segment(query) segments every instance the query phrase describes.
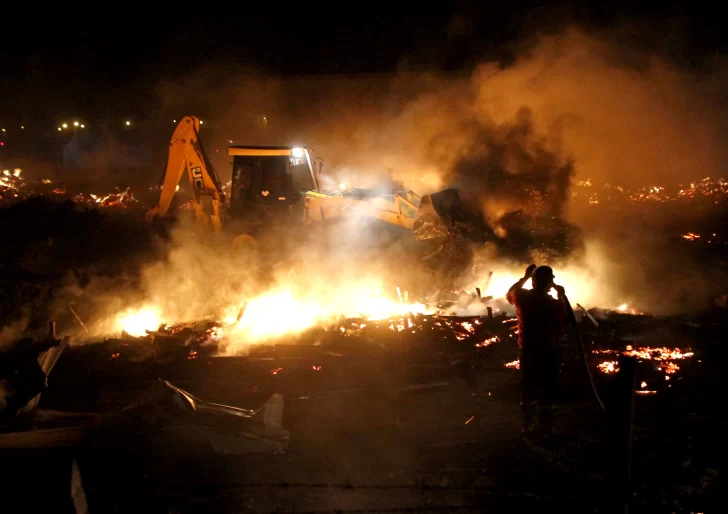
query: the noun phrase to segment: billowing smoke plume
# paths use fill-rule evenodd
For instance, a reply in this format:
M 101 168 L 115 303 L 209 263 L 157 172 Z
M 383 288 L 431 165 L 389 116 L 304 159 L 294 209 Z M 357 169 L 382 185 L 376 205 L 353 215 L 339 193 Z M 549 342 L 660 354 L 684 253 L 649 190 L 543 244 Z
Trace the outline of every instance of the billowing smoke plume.
M 595 219 L 568 202 L 572 180 L 591 179 L 596 188 L 606 183 L 628 187 L 684 183 L 710 175 L 722 175 L 724 125 L 716 106 L 723 104 L 719 86 L 724 82 L 721 66 L 699 71 L 685 69 L 654 53 L 618 45 L 613 39 L 574 29 L 539 38 L 508 65 L 484 63 L 467 76 L 404 73 L 394 76 L 272 79 L 248 72 L 211 74 L 202 73 L 187 82 L 160 86 L 168 112 L 177 112 L 185 103 L 205 98 L 199 108 L 210 115 L 202 135 L 224 180 L 230 167 L 223 151 L 230 141 L 241 144 L 307 144 L 326 158 L 327 185 L 369 186 L 391 176 L 421 194 L 448 187 L 458 187 L 463 198 L 482 209 L 490 224 L 508 238 L 524 227 L 522 215 L 558 221 L 557 232 L 572 222 L 587 230 L 586 237 L 621 237 L 607 228 L 621 224 L 619 211 Z M 621 276 L 610 275 L 608 282 L 628 290 L 666 266 L 654 252 L 634 252 L 643 244 L 655 249 L 669 247 L 668 242 L 655 243 L 655 228 L 630 220 L 633 233 L 652 235 L 632 241 L 628 252 L 621 248 L 607 258 L 621 264 Z M 675 300 L 669 291 L 649 297 L 661 309 Z M 703 284 L 691 265 L 688 283 Z M 606 241 L 606 251 L 617 247 Z M 679 293 L 681 303 L 689 291 Z M 527 223 L 521 233 L 532 230 Z
M 487 127 L 482 125 L 472 147 L 453 167 L 444 174 L 444 182 L 461 190 L 463 198 L 479 198 L 487 205 L 502 202 L 510 203 L 511 207 L 528 209 L 536 213 L 559 218 L 563 217 L 565 204 L 568 199 L 569 186 L 574 170 L 572 163 L 561 159 L 558 155 L 548 150 L 543 141 L 535 132 L 530 109 L 523 107 L 518 113 L 513 123 Z

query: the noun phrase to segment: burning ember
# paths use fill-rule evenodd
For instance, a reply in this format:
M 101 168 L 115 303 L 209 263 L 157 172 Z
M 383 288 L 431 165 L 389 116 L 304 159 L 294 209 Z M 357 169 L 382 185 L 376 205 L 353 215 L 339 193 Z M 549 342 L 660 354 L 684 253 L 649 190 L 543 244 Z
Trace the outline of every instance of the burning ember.
M 640 384 L 640 389 L 634 391 L 638 394 L 647 395 L 656 394 L 657 391 L 653 390 L 648 390 L 646 389 L 648 386 L 647 382 L 643 381 Z
M 645 314 L 632 307 L 630 307 L 627 303 L 623 303 L 616 308 L 616 310 L 622 313 L 637 315 Z
M 662 347 L 654 348 L 648 347 L 634 348 L 628 345 L 623 351 L 604 349 L 606 350 L 593 350 L 591 353 L 605 355 L 622 355 L 639 359 L 639 362 L 650 361 L 658 361 L 655 371 L 663 372 L 665 381 L 670 381 L 671 376 L 678 372 L 680 368 L 673 360 L 684 360 L 694 356 L 694 352 L 689 350 L 685 351 L 676 348 L 672 349 Z M 605 361 L 596 366 L 602 373 L 609 374 L 617 373 L 619 369 L 617 361 Z M 647 382 L 641 381 L 640 388 L 636 393 L 643 394 L 655 394 L 657 391 L 647 391 Z
M 509 362 L 505 364 L 504 363 L 504 367 L 511 369 L 520 369 L 520 363 L 519 359 L 514 361 Z
M 728 180 L 721 177 L 706 177 L 699 181 L 669 189 L 663 186 L 657 185 L 645 187 L 635 190 L 628 190 L 620 186 L 605 184 L 600 190 L 596 190 L 593 183 L 590 179 L 577 181 L 572 195 L 575 200 L 586 199 L 590 205 L 602 203 L 625 201 L 634 203 L 688 201 L 703 198 L 714 200 L 728 195 Z
M 127 208 L 129 204 L 137 201 L 130 189 L 117 187 L 111 193 L 99 194 L 87 194 L 71 191 L 62 184 L 55 184 L 52 180 L 44 179 L 40 182 L 25 180 L 22 176 L 22 169 L 17 168 L 12 171 L 4 169 L 0 176 L 0 200 L 9 203 L 20 201 L 33 197 L 42 196 L 61 196 L 66 197 L 76 203 L 86 204 L 93 207 L 102 208 Z
M 617 373 L 619 371 L 618 362 L 616 361 L 610 361 L 606 362 L 603 362 L 598 365 L 598 369 L 604 373 L 609 374 Z
M 700 238 L 701 236 L 698 234 L 697 234 L 690 232 L 686 233 L 688 234 L 683 234 L 681 237 L 684 239 L 691 241 L 693 241 Z
M 676 373 L 679 369 L 678 365 L 672 362 L 661 362 L 658 366 L 659 369 L 663 371 L 667 374 L 672 374 Z
M 476 347 L 480 348 L 489 346 L 494 343 L 499 342 L 500 342 L 500 340 L 497 335 L 492 337 L 482 342 L 475 345 L 475 347 Z
M 625 351 L 609 350 L 592 350 L 596 354 L 620 354 L 631 357 L 636 357 L 641 360 L 648 360 L 665 361 L 680 360 L 690 358 L 694 356 L 694 352 L 688 350 L 685 352 L 679 349 L 655 348 L 643 347 L 635 350 L 632 346 L 626 346 Z
M 101 196 L 90 194 L 90 200 L 87 200 L 87 203 L 94 203 L 101 207 L 116 207 L 127 208 L 128 203 L 137 201 L 134 197 L 129 188 L 127 187 L 123 192 L 120 188 L 116 188 L 115 192 Z M 77 201 L 84 201 L 83 195 L 78 195 L 76 198 Z

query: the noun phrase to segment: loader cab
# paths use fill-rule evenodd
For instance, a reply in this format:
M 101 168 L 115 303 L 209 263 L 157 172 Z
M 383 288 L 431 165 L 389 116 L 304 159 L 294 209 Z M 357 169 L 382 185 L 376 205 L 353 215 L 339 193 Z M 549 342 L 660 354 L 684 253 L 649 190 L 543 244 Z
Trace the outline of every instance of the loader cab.
M 233 158 L 233 166 L 229 209 L 231 216 L 243 216 L 252 212 L 265 211 L 271 214 L 278 212 L 283 213 L 287 212 L 291 213 L 301 205 L 304 194 L 310 191 L 319 191 L 318 179 L 323 160 L 313 158 L 311 150 L 303 147 L 267 147 L 233 146 L 228 148 L 228 155 Z

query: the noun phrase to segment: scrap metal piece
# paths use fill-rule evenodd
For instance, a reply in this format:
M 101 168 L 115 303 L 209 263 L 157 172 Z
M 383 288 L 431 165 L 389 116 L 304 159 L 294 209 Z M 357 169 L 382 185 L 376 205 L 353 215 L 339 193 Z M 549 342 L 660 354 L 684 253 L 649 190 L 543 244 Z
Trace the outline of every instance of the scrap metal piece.
M 599 324 L 595 318 L 582 306 L 578 303 L 576 304 L 578 309 L 579 308 L 590 320 L 594 325 L 596 327 L 600 326 L 599 325 Z
M 255 410 L 246 409 L 204 401 L 166 381 L 162 381 L 163 386 L 174 394 L 173 404 L 184 411 L 202 414 L 210 414 L 226 417 L 232 416 L 249 420 L 249 424 L 236 429 L 231 426 L 231 430 L 223 431 L 216 426 L 206 426 L 203 418 L 197 420 L 165 409 L 167 419 L 175 421 L 166 427 L 165 431 L 174 435 L 185 443 L 197 444 L 202 440 L 211 445 L 214 450 L 225 454 L 282 453 L 286 450 L 290 433 L 282 427 L 282 416 L 284 404 L 283 395 L 279 393 L 273 394 L 263 406 Z M 263 422 L 255 423 L 257 417 Z
M 68 337 L 61 340 L 56 338 L 55 329 L 55 322 L 50 322 L 49 334 L 42 342 L 32 338 L 23 338 L 0 356 L 0 379 L 6 384 L 4 397 L 0 402 L 0 419 L 4 422 L 9 420 L 18 414 L 32 410 L 37 406 L 40 396 L 47 386 L 47 377 L 68 342 Z
M 87 327 L 73 308 L 72 305 L 69 305 L 70 312 L 71 312 L 76 320 L 85 331 L 86 333 L 90 333 Z
M 179 388 L 167 381 L 163 381 L 165 385 L 180 395 L 185 401 L 191 410 L 203 412 L 211 412 L 223 414 L 227 414 L 247 418 L 251 418 L 263 410 L 265 405 L 256 410 L 245 409 L 214 403 L 206 402 L 194 396 L 190 393 Z
M 72 463 L 71 484 L 71 496 L 75 511 L 76 514 L 89 514 L 88 504 L 81 477 L 81 474 L 76 459 L 74 458 Z
M 290 433 L 282 427 L 283 396 L 278 393 L 272 395 L 260 409 L 251 410 L 204 401 L 166 381 L 160 380 L 139 396 L 124 409 L 105 415 L 41 411 L 29 413 L 29 420 L 44 420 L 44 428 L 36 430 L 24 430 L 0 433 L 0 448 L 28 449 L 74 447 L 84 443 L 96 447 L 102 447 L 112 440 L 116 443 L 127 438 L 137 444 L 156 445 L 160 437 L 172 437 L 180 449 L 187 448 L 195 451 L 201 448 L 228 454 L 280 454 L 286 450 Z
M 58 345 L 52 347 L 40 357 L 40 366 L 46 376 L 46 380 L 52 370 L 55 366 L 62 353 L 69 344 L 70 338 L 65 336 Z M 19 410 L 19 413 L 31 411 L 36 408 L 40 400 L 41 393 L 38 393 L 35 397 L 30 400 L 23 408 Z

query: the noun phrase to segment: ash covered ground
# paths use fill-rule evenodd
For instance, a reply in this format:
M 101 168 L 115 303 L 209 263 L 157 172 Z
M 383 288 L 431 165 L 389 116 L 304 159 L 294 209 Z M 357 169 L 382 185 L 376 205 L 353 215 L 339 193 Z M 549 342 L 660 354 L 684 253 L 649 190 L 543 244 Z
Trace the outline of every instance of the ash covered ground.
M 275 392 L 285 397 L 284 426 L 291 436 L 284 454 L 238 455 L 235 444 L 202 430 L 180 435 L 144 418 L 108 426 L 82 438 L 80 443 L 46 450 L 4 449 L 6 486 L 21 495 L 42 484 L 48 494 L 23 496 L 24 509 L 67 498 L 71 459 L 75 457 L 91 511 L 197 512 L 215 510 L 242 512 L 309 512 L 513 510 L 546 506 L 602 512 L 617 502 L 610 479 L 613 454 L 605 442 L 605 417 L 592 397 L 571 333 L 563 341 L 562 397 L 557 412 L 558 445 L 544 450 L 521 440 L 516 347 L 511 313 L 495 297 L 493 320 L 479 313 L 447 317 L 464 295 L 439 307 L 439 313 L 388 314 L 376 320 L 338 317 L 330 324 L 318 324 L 256 343 L 244 352 L 221 352 L 216 320 L 172 319 L 152 334 L 87 336 L 97 314 L 111 307 L 122 310 L 135 300 L 126 292 L 144 288 L 145 270 L 169 264 L 175 242 L 173 233 L 143 224 L 141 209 L 80 209 L 78 204 L 31 199 L 3 210 L 3 342 L 7 344 L 23 335 L 44 333 L 49 318 L 58 321 L 58 333 L 74 337 L 52 374 L 40 405 L 43 412 L 114 413 L 127 406 L 162 378 L 205 400 L 255 409 Z M 660 198 L 650 203 L 626 199 L 596 202 L 591 186 L 575 187 L 574 203 L 585 197 L 581 229 L 610 249 L 606 275 L 572 275 L 588 283 L 573 284 L 590 293 L 585 305 L 599 326 L 582 316 L 579 325 L 600 394 L 608 399 L 620 353 L 638 357 L 633 460 L 633 512 L 708 512 L 725 509 L 722 437 L 728 417 L 723 404 L 726 321 L 725 282 L 726 235 L 722 199 L 707 194 L 703 204 L 679 204 Z M 475 265 L 476 284 L 486 289 L 484 274 L 491 268 L 494 281 L 506 267 L 489 252 Z M 58 420 L 49 415 L 28 425 L 6 427 L 6 433 L 57 427 Z M 208 283 L 210 303 L 225 283 Z M 283 324 L 291 314 L 285 307 L 271 323 Z M 108 297 L 123 294 L 124 303 L 108 305 Z M 518 270 L 522 263 L 510 256 L 507 268 Z M 211 424 L 218 436 L 230 428 Z M 470 289 L 467 305 L 478 305 Z

